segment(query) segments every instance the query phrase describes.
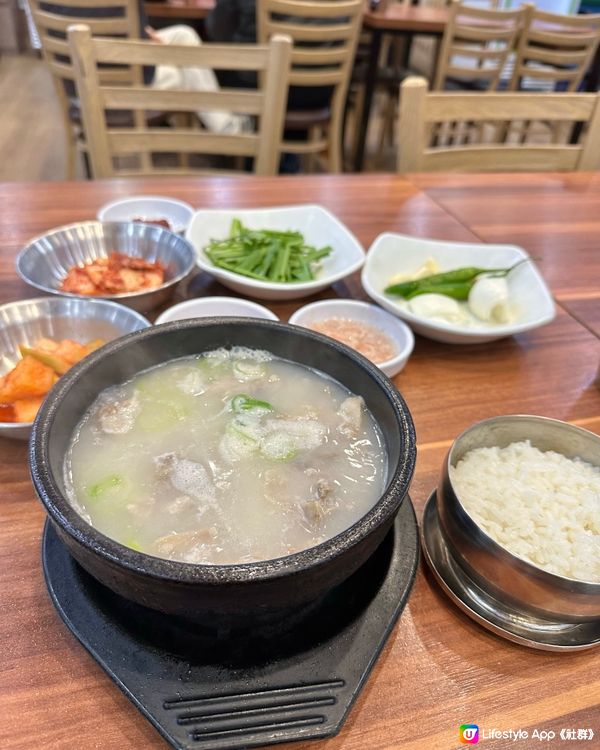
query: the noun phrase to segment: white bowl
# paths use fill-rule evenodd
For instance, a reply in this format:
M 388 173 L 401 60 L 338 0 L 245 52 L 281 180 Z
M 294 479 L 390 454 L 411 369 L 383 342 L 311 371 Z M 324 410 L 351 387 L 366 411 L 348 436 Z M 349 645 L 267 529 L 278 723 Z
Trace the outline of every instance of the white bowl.
M 373 327 L 387 335 L 396 345 L 397 353 L 394 357 L 380 363 L 375 363 L 388 377 L 392 377 L 402 370 L 411 354 L 414 346 L 414 337 L 409 327 L 396 318 L 375 305 L 355 300 L 323 300 L 303 306 L 291 316 L 288 323 L 310 328 L 312 323 L 334 317 L 357 320 Z
M 132 221 L 136 218 L 153 219 L 166 219 L 171 224 L 171 231 L 182 234 L 187 228 L 193 215 L 194 210 L 192 206 L 182 201 L 162 196 L 136 196 L 110 202 L 101 207 L 97 214 L 97 219 L 102 222 L 115 222 Z
M 20 357 L 19 344 L 32 345 L 41 338 L 65 339 L 70 338 L 82 343 L 99 338 L 109 341 L 129 333 L 148 327 L 150 323 L 146 318 L 128 307 L 104 299 L 69 297 L 43 297 L 4 304 L 0 306 L 0 376 L 13 369 Z M 31 430 L 31 423 L 0 422 L 0 436 L 27 440 Z
M 416 271 L 431 257 L 438 262 L 441 272 L 471 266 L 487 268 L 499 268 L 510 267 L 520 260 L 529 257 L 522 248 L 510 245 L 491 245 L 425 240 L 399 234 L 385 233 L 378 236 L 368 252 L 361 279 L 364 290 L 375 302 L 407 322 L 415 332 L 434 340 L 456 344 L 483 343 L 519 333 L 541 326 L 552 321 L 555 315 L 555 308 L 550 291 L 533 262 L 524 263 L 510 273 L 507 279 L 511 304 L 516 312 L 515 322 L 507 324 L 487 324 L 483 322 L 470 325 L 460 325 L 416 315 L 382 291 L 397 273 Z
M 332 214 L 321 206 L 309 204 L 283 207 L 255 209 L 200 210 L 195 213 L 185 236 L 196 247 L 199 267 L 216 278 L 225 286 L 239 293 L 266 300 L 287 300 L 309 296 L 328 287 L 333 283 L 360 269 L 364 262 L 364 249 L 349 229 Z M 256 280 L 214 266 L 205 254 L 204 249 L 211 240 L 229 237 L 231 222 L 237 217 L 244 225 L 254 229 L 295 230 L 301 231 L 307 243 L 319 247 L 331 245 L 333 250 L 329 256 L 323 259 L 321 268 L 314 281 L 299 283 L 275 283 Z
M 258 318 L 278 321 L 278 317 L 265 307 L 254 302 L 237 298 L 221 296 L 212 296 L 187 300 L 171 307 L 166 310 L 156 319 L 155 324 L 158 324 L 191 318 L 232 316 Z

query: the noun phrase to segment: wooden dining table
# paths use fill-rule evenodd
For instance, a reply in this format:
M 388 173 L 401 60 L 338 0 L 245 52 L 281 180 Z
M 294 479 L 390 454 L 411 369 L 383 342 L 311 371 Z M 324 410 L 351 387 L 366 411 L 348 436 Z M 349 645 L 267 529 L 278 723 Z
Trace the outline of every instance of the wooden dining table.
M 145 10 L 149 19 L 157 19 L 166 20 L 171 22 L 185 20 L 203 20 L 215 6 L 215 0 L 147 0 L 144 4 Z
M 410 408 L 417 429 L 418 457 L 410 494 L 419 520 L 425 503 L 437 484 L 444 457 L 453 439 L 473 422 L 499 414 L 528 413 L 562 419 L 600 434 L 600 174 L 562 174 L 397 176 L 380 174 L 258 178 L 177 178 L 0 185 L 0 304 L 38 295 L 14 273 L 15 256 L 28 239 L 62 224 L 94 218 L 99 207 L 108 201 L 135 194 L 162 194 L 182 199 L 199 208 L 274 206 L 307 202 L 321 204 L 338 216 L 367 249 L 380 232 L 396 232 L 420 237 L 482 243 L 515 243 L 533 255 L 556 300 L 556 318 L 546 326 L 492 343 L 462 346 L 439 343 L 417 336 L 413 355 L 394 381 Z M 600 649 L 567 654 L 532 650 L 499 638 L 469 619 L 447 598 L 421 560 L 410 599 L 339 734 L 325 741 L 294 743 L 294 750 L 449 750 L 460 747 L 459 724 L 474 723 L 484 730 L 527 730 L 530 742 L 484 739 L 483 746 L 492 749 L 548 747 L 597 748 L 600 735 Z M 45 515 L 29 480 L 26 443 L 0 438 L 0 646 L 0 747 L 4 750 L 127 750 L 160 750 L 168 746 L 65 627 L 47 595 L 40 560 L 40 546 Z M 190 283 L 177 289 L 177 297 L 232 293 L 200 272 Z M 365 298 L 357 274 L 320 293 L 316 298 Z M 284 320 L 308 299 L 267 304 Z M 594 730 L 594 740 L 560 741 L 560 730 Z M 534 730 L 557 733 L 554 739 L 541 743 L 530 739 Z

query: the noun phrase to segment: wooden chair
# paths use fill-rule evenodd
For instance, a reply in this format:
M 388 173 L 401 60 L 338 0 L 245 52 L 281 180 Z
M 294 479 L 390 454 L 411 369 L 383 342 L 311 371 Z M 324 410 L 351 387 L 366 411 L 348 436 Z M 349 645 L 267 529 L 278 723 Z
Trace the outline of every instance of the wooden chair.
M 328 169 L 332 172 L 340 172 L 342 168 L 342 131 L 345 102 L 360 29 L 364 4 L 363 0 L 258 0 L 257 7 L 258 40 L 264 44 L 275 32 L 290 35 L 294 43 L 289 86 L 306 87 L 332 87 L 331 105 L 319 109 L 299 110 L 288 110 L 285 122 L 285 130 L 305 131 L 309 139 L 305 142 L 285 140 L 280 147 L 285 152 L 301 154 L 327 155 Z
M 483 31 L 488 24 L 494 31 L 510 32 L 514 22 L 513 18 L 494 12 L 501 0 L 479 0 L 477 7 L 474 7 L 474 0 L 467 0 L 466 6 L 457 0 L 449 7 L 449 19 L 443 39 L 439 43 L 433 39 L 419 38 L 412 41 L 411 48 L 412 52 L 417 51 L 417 68 L 419 64 L 419 57 L 427 56 L 427 63 L 432 58 L 436 66 L 431 77 L 437 74 L 442 89 L 450 78 L 446 72 L 451 64 L 456 72 L 461 63 L 467 63 L 468 70 L 460 81 L 456 80 L 451 81 L 470 87 L 474 85 L 479 89 L 495 88 L 498 82 L 494 80 L 496 71 L 500 75 L 504 62 L 502 58 L 504 52 L 509 53 L 505 40 L 488 42 Z M 393 142 L 399 85 L 410 73 L 405 68 L 395 85 L 388 86 L 386 101 L 383 110 L 382 126 L 380 131 L 378 153 L 382 153 L 387 138 L 390 144 Z M 481 77 L 480 69 L 483 61 L 480 53 L 486 53 L 494 49 L 498 51 L 498 59 L 490 56 L 486 62 L 485 74 L 487 78 Z M 462 33 L 476 36 L 471 40 L 466 40 L 459 35 Z M 434 0 L 431 5 L 442 6 L 447 3 Z M 473 70 L 478 70 L 477 79 L 470 75 Z M 411 0 L 402 0 L 401 4 L 405 4 Z M 451 50 L 453 46 L 458 49 L 455 53 Z M 400 37 L 399 42 L 407 41 Z M 418 50 L 419 43 L 423 49 Z
M 542 87 L 546 90 L 555 90 L 558 86 L 562 90 L 577 91 L 592 61 L 600 39 L 600 14 L 576 16 L 562 15 L 539 11 L 532 5 L 526 5 L 526 22 L 519 41 L 513 73 L 509 85 L 509 90 L 535 90 Z M 568 123 L 555 122 L 544 124 L 549 127 L 554 141 L 559 142 L 568 131 Z M 531 128 L 530 123 L 524 122 L 521 127 L 521 138 L 526 140 Z
M 560 93 L 541 93 L 534 96 L 527 93 L 489 92 L 468 93 L 450 92 L 428 92 L 426 79 L 412 77 L 405 80 L 401 87 L 398 133 L 399 152 L 397 165 L 400 172 L 445 170 L 450 171 L 519 171 L 594 170 L 600 168 L 600 94 Z M 587 136 L 583 144 L 548 144 L 514 143 L 509 140 L 504 129 L 495 126 L 497 122 L 529 120 L 587 122 Z M 437 123 L 471 121 L 478 125 L 493 124 L 491 128 L 475 128 L 471 134 L 485 132 L 486 142 L 430 146 L 430 134 Z
M 382 155 L 387 141 L 392 146 L 394 135 L 394 126 L 396 117 L 398 92 L 400 83 L 411 74 L 408 68 L 408 57 L 411 47 L 411 41 L 404 36 L 387 34 L 382 37 L 377 73 L 376 88 L 379 94 L 380 104 L 379 108 L 380 118 L 378 128 L 376 152 L 378 157 Z M 412 0 L 394 0 L 393 5 L 409 5 Z M 362 104 L 361 98 L 358 104 Z M 355 144 L 353 150 L 357 150 Z
M 510 90 L 524 89 L 524 79 L 535 79 L 550 82 L 553 87 L 560 83 L 567 91 L 577 91 L 586 72 L 589 68 L 600 40 L 600 14 L 572 15 L 561 15 L 538 10 L 531 4 L 525 7 L 525 24 L 519 39 L 514 69 L 509 85 Z
M 516 46 L 518 37 L 525 20 L 525 9 L 521 7 L 514 10 L 495 10 L 464 5 L 458 0 L 453 0 L 449 9 L 449 19 L 441 43 L 433 86 L 434 90 L 443 90 L 450 81 L 457 81 L 464 85 L 474 86 L 479 90 L 492 90 L 497 88 L 509 56 Z
M 291 50 L 291 39 L 276 35 L 268 45 L 229 45 L 207 44 L 197 47 L 156 44 L 152 42 L 118 40 L 92 37 L 89 27 L 79 25 L 69 28 L 68 36 L 82 108 L 83 121 L 87 138 L 93 178 L 166 174 L 216 173 L 214 169 L 196 169 L 186 164 L 163 168 L 155 166 L 153 156 L 159 154 L 193 154 L 226 155 L 254 158 L 254 172 L 263 175 L 278 173 L 279 149 L 284 119 Z M 223 89 L 217 92 L 172 90 L 157 90 L 138 82 L 128 86 L 105 85 L 101 80 L 98 65 L 110 63 L 125 66 L 166 65 L 256 71 L 262 79 L 262 86 L 257 90 Z M 143 113 L 149 110 L 178 113 L 217 110 L 225 110 L 257 116 L 257 132 L 228 135 L 187 128 L 157 128 L 139 120 L 131 128 L 112 128 L 107 125 L 106 112 L 112 109 Z M 137 160 L 136 165 L 123 167 L 122 162 L 125 157 Z
M 68 179 L 75 179 L 78 154 L 86 151 L 79 104 L 75 91 L 75 76 L 67 40 L 67 29 L 71 24 L 86 23 L 94 34 L 113 35 L 129 38 L 140 38 L 139 10 L 136 0 L 57 0 L 53 3 L 40 0 L 29 0 L 34 21 L 39 35 L 43 58 L 51 73 L 63 118 L 66 138 L 67 174 Z M 140 70 L 107 68 L 101 71 L 102 80 L 107 83 L 130 83 L 141 75 Z M 103 17 L 89 17 L 99 11 Z

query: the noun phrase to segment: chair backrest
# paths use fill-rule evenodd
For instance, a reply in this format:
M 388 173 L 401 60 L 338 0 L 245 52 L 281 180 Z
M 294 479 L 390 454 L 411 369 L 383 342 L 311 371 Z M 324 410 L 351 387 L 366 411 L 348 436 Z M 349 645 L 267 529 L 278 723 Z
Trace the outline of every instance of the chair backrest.
M 449 17 L 440 48 L 433 89 L 442 91 L 448 79 L 477 81 L 479 88 L 496 89 L 510 53 L 514 49 L 525 18 L 525 9 L 521 7 L 514 10 L 500 10 L 481 8 L 463 4 L 458 0 L 453 0 L 449 9 Z
M 542 93 L 532 96 L 528 93 L 484 92 L 475 93 L 429 92 L 425 79 L 412 77 L 405 80 L 401 87 L 398 129 L 398 170 L 402 172 L 447 170 L 452 171 L 513 171 L 592 170 L 600 168 L 600 94 L 555 93 Z M 510 129 L 506 123 L 538 120 L 546 122 L 588 122 L 587 133 L 583 144 L 536 144 L 511 142 Z M 439 123 L 466 123 L 470 129 L 469 142 L 456 145 L 429 143 Z
M 276 174 L 278 167 L 280 142 L 285 112 L 291 48 L 290 38 L 277 36 L 267 45 L 204 44 L 198 47 L 160 44 L 144 41 L 129 41 L 92 37 L 89 27 L 80 25 L 69 28 L 68 37 L 74 64 L 93 176 L 98 178 L 122 175 L 208 173 L 215 170 L 194 169 L 187 165 L 160 170 L 153 165 L 152 156 L 158 154 L 194 154 L 227 155 L 254 158 L 254 171 L 259 174 Z M 157 90 L 148 85 L 114 86 L 101 82 L 97 67 L 103 63 L 126 65 L 161 65 L 255 71 L 263 76 L 262 86 L 258 90 L 224 89 L 217 91 Z M 109 128 L 105 113 L 110 110 L 122 110 L 135 112 L 190 113 L 217 110 L 248 114 L 257 117 L 256 133 L 220 134 L 189 128 L 152 127 L 145 116 L 141 126 L 138 118 L 131 128 Z M 121 166 L 125 156 L 135 157 L 139 163 L 134 168 Z
M 69 26 L 80 23 L 86 24 L 94 35 L 113 36 L 125 38 L 140 38 L 140 21 L 137 0 L 58 0 L 54 2 L 45 2 L 41 0 L 28 0 L 40 39 L 43 56 L 60 91 L 64 92 L 63 82 L 70 82 L 74 87 L 75 75 L 67 38 L 67 30 Z M 131 69 L 110 67 L 100 72 L 104 81 L 131 83 L 132 76 L 139 75 L 139 68 L 133 74 Z
M 289 85 L 307 87 L 333 87 L 332 110 L 343 109 L 361 26 L 364 0 L 257 0 L 257 25 L 259 42 L 264 44 L 274 34 L 286 34 L 293 40 L 292 65 Z
M 522 82 L 526 78 L 566 84 L 566 90 L 576 91 L 591 63 L 600 39 L 600 14 L 568 15 L 561 15 L 538 10 L 532 5 L 526 5 L 526 21 L 519 39 L 515 64 L 509 87 L 512 91 L 523 87 Z

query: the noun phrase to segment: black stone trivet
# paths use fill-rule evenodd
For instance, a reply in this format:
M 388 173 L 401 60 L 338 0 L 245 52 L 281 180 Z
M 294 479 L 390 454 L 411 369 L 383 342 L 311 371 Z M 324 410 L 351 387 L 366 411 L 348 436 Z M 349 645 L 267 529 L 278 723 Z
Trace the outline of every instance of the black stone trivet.
M 125 694 L 176 750 L 221 750 L 327 737 L 338 733 L 408 598 L 418 563 L 418 533 L 414 511 L 408 496 L 402 505 L 393 528 L 373 557 L 346 582 L 334 590 L 294 628 L 278 634 L 275 628 L 267 634 L 212 632 L 185 620 L 161 614 L 129 602 L 98 583 L 76 564 L 47 521 L 44 533 L 42 553 L 45 578 L 53 603 L 68 627 Z

